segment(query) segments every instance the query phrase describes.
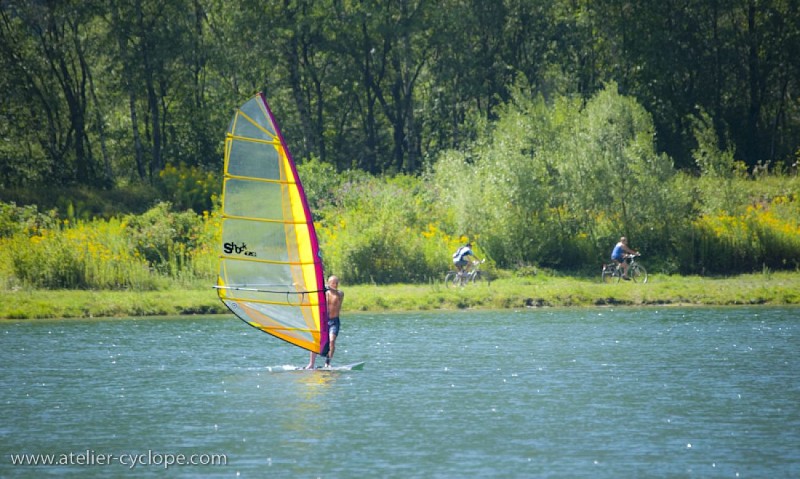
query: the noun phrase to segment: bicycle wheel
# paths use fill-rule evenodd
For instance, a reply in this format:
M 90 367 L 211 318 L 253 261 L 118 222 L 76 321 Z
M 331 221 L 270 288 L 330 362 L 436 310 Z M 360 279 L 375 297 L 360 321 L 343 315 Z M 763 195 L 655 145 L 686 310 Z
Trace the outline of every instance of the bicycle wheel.
M 608 265 L 603 268 L 601 275 L 602 282 L 607 283 L 615 282 L 619 282 L 619 275 L 616 274 L 617 268 L 612 265 Z
M 474 284 L 488 284 L 488 281 L 486 277 L 481 271 L 478 271 L 474 273 L 470 279 L 470 282 Z
M 646 270 L 644 267 L 637 263 L 637 264 L 632 265 L 629 271 L 629 275 L 631 279 L 635 282 L 647 283 L 648 277 Z
M 444 280 L 446 287 L 450 288 L 459 286 L 461 282 L 461 278 L 459 276 L 457 272 L 448 272 L 446 275 Z

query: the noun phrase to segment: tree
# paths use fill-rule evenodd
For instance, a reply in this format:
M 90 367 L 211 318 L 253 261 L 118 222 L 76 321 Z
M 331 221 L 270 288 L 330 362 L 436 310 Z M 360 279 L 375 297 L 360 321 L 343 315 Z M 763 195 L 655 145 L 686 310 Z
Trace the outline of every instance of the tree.
M 46 158 L 46 168 L 40 171 L 42 181 L 53 180 L 59 183 L 95 184 L 97 172 L 88 129 L 89 87 L 91 63 L 86 56 L 86 42 L 97 41 L 91 26 L 95 11 L 81 2 L 29 3 L 11 4 L 3 10 L 2 47 L 4 62 L 19 79 L 10 84 L 13 90 L 20 93 L 18 113 L 27 110 L 27 121 L 20 117 L 15 118 L 38 131 L 31 136 L 23 135 L 39 143 Z M 43 132 L 37 124 L 43 125 Z

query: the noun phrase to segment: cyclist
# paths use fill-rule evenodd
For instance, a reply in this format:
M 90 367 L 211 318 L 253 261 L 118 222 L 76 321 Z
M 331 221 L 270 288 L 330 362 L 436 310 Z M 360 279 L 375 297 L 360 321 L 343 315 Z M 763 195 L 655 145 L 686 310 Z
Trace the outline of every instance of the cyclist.
M 623 274 L 622 278 L 625 280 L 629 280 L 628 273 L 628 264 L 625 260 L 625 254 L 638 254 L 638 251 L 635 251 L 628 247 L 627 238 L 623 236 L 615 246 L 612 251 L 611 258 L 617 265 L 621 264 L 623 269 Z
M 479 261 L 471 249 L 472 245 L 470 241 L 463 246 L 458 249 L 452 256 L 454 264 L 460 276 L 465 270 L 465 268 L 469 263 L 466 257 L 471 256 L 477 261 Z

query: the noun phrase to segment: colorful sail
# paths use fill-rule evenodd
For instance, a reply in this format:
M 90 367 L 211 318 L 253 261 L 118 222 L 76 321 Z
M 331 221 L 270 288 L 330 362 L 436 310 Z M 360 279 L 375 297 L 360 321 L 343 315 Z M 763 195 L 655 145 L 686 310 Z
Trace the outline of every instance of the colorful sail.
M 328 333 L 323 271 L 312 216 L 294 163 L 263 94 L 259 93 L 236 111 L 228 129 L 225 142 L 222 202 L 222 241 L 217 289 L 219 297 L 234 314 L 249 324 L 290 343 L 317 353 L 325 352 L 328 341 Z

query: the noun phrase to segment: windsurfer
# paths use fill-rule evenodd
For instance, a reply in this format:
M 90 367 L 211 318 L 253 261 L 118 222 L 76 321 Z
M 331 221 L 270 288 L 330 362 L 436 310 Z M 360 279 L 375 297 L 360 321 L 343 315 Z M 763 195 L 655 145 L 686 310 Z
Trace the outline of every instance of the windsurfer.
M 326 299 L 328 316 L 329 340 L 328 349 L 324 366 L 329 367 L 335 351 L 335 341 L 338 335 L 340 327 L 340 321 L 339 317 L 344 294 L 339 288 L 339 280 L 337 276 L 331 275 L 328 280 L 326 288 Z M 312 370 L 315 366 L 316 353 L 311 352 L 309 364 L 305 367 Z

